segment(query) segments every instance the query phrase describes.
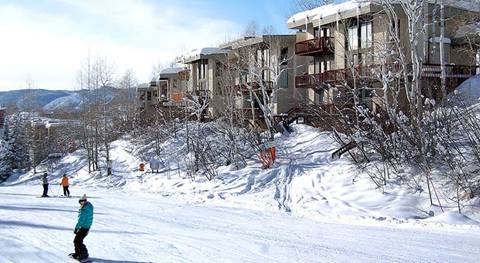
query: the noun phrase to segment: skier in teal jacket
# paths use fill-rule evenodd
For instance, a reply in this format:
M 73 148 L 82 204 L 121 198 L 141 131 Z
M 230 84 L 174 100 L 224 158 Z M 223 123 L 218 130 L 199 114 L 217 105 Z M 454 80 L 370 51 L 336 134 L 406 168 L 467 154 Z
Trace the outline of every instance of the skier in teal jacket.
M 94 209 L 92 203 L 88 202 L 85 193 L 79 200 L 80 207 L 78 213 L 78 220 L 74 232 L 75 236 L 74 241 L 75 253 L 71 253 L 69 256 L 80 261 L 83 261 L 89 258 L 87 247 L 83 243 L 84 238 L 88 235 L 91 226 L 93 222 L 93 211 Z

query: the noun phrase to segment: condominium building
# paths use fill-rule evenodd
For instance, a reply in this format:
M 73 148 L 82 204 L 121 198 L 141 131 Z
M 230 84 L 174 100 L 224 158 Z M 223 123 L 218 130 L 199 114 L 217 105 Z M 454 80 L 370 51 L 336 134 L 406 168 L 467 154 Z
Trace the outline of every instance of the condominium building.
M 422 79 L 423 94 L 438 99 L 439 93 L 441 68 L 440 63 L 440 33 L 439 10 L 435 0 L 426 6 L 422 16 L 425 21 L 425 37 L 412 47 L 409 40 L 407 16 L 398 5 L 392 5 L 398 20 L 392 24 L 384 9 L 374 1 L 349 1 L 343 3 L 327 5 L 293 15 L 288 21 L 288 28 L 297 30 L 295 50 L 299 63 L 305 66 L 297 68 L 295 83 L 296 88 L 308 90 L 308 97 L 311 102 L 322 105 L 331 105 L 342 99 L 342 90 L 334 87 L 338 86 L 351 86 L 354 78 L 359 86 L 359 98 L 362 103 L 373 109 L 378 108 L 380 103 L 375 103 L 375 99 L 382 95 L 378 92 L 371 92 L 379 85 L 378 81 L 372 80 L 372 68 L 389 63 L 396 63 L 387 59 L 393 36 L 398 38 L 401 49 L 404 53 L 404 61 L 407 65 L 411 63 L 411 57 L 409 52 L 417 52 L 423 62 Z M 465 36 L 458 36 L 458 25 L 462 24 L 462 19 L 468 15 L 479 13 L 479 6 L 466 1 L 445 1 L 445 36 L 443 40 L 443 55 L 448 89 L 452 90 L 462 82 L 476 73 L 477 67 L 475 57 L 465 46 Z

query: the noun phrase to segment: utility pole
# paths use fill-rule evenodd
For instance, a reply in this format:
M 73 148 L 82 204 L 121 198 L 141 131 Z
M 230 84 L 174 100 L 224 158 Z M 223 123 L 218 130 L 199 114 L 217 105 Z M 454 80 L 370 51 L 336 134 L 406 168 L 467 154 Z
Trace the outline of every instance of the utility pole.
M 441 82 L 442 102 L 442 106 L 444 106 L 447 98 L 446 81 L 446 71 L 444 57 L 444 41 L 445 27 L 444 6 L 444 0 L 440 0 L 440 38 L 439 45 L 440 55 L 441 77 Z

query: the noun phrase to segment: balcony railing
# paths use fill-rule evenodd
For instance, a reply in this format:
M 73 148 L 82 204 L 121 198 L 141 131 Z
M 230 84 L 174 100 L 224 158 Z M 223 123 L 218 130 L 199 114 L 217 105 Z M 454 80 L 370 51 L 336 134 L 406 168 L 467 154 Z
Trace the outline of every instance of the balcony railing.
M 296 55 L 303 56 L 309 56 L 316 55 L 333 53 L 334 49 L 334 38 L 332 37 L 318 37 L 316 38 L 299 42 L 296 43 L 295 48 Z
M 340 69 L 342 70 L 334 70 L 326 71 L 322 73 L 312 74 L 301 75 L 295 77 L 295 84 L 296 88 L 303 88 L 322 89 L 323 84 L 332 83 L 344 82 L 348 78 L 350 70 Z
M 260 91 L 262 87 L 260 86 L 258 82 L 250 82 L 247 84 L 243 84 L 235 85 L 236 90 L 243 93 L 249 93 L 251 87 L 252 91 Z M 273 88 L 273 82 L 271 81 L 263 81 L 263 87 L 265 87 L 267 91 L 271 91 Z
M 356 66 L 353 71 L 350 69 L 329 70 L 322 73 L 300 75 L 295 77 L 295 84 L 296 88 L 303 88 L 322 89 L 325 84 L 336 84 L 353 81 L 353 74 L 357 79 L 374 81 L 379 77 L 374 74 L 379 72 L 380 65 L 371 65 L 369 66 Z M 445 65 L 446 71 L 446 78 L 451 79 L 466 79 L 475 75 L 480 68 L 477 66 L 455 65 Z M 424 64 L 422 70 L 422 78 L 441 78 L 441 65 Z M 411 64 L 406 66 L 407 71 L 411 71 Z M 400 67 L 396 66 L 392 66 L 391 68 L 395 68 L 400 71 Z
M 478 66 L 458 65 L 445 65 L 445 73 L 447 78 L 468 78 L 477 74 Z M 422 70 L 422 77 L 441 77 L 441 65 L 437 64 L 424 64 Z

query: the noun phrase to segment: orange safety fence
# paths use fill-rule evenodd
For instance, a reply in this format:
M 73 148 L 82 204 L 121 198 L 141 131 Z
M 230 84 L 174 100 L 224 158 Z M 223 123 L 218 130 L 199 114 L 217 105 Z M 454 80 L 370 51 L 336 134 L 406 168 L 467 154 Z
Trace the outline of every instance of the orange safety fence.
M 184 94 L 182 93 L 172 93 L 171 98 L 171 100 L 178 103 L 178 102 L 182 102 L 183 100 Z
M 270 147 L 260 152 L 260 153 L 259 157 L 263 165 L 263 167 L 264 169 L 269 168 L 272 166 L 276 159 L 276 148 L 274 147 Z

